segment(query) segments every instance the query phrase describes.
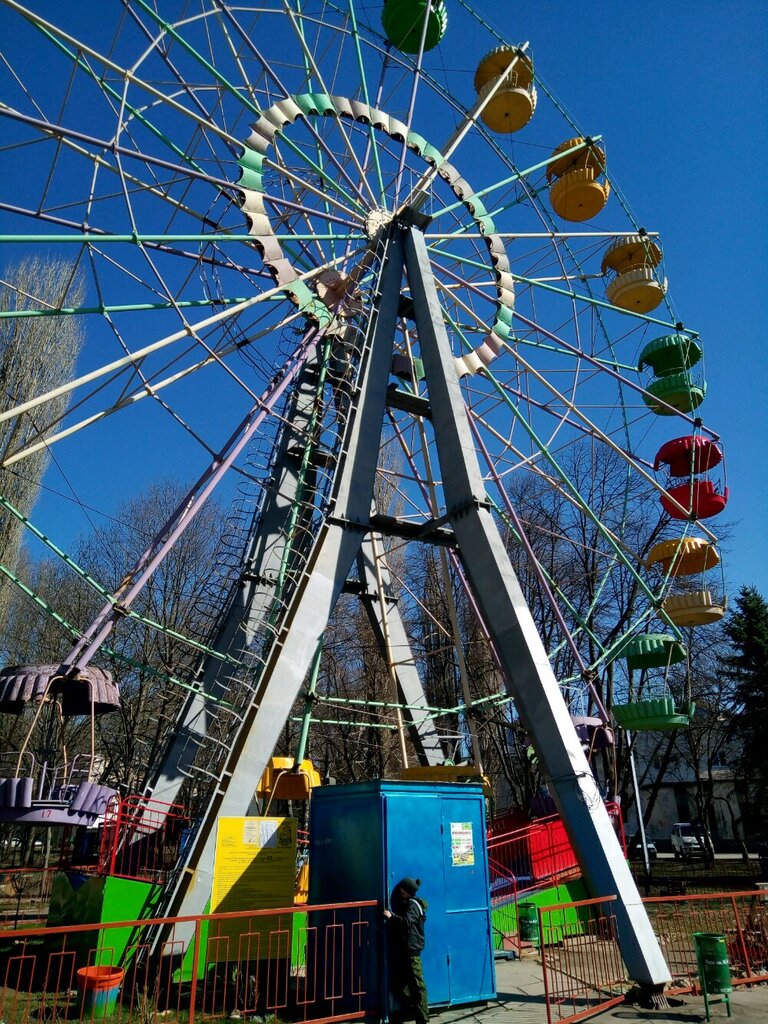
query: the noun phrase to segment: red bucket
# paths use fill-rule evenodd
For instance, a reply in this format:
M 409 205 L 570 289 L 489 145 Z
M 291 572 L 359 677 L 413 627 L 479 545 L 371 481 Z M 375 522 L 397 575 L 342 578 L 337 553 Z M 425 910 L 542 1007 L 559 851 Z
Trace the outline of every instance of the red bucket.
M 88 966 L 77 970 L 77 985 L 82 993 L 82 1013 L 92 1018 L 104 1018 L 114 1012 L 120 987 L 124 977 L 124 970 L 117 967 L 105 965 L 103 966 Z

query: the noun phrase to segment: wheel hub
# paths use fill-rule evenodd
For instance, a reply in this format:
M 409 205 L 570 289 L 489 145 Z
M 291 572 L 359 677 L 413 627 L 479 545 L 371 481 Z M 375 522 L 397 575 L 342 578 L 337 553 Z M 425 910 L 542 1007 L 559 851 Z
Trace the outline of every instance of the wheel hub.
M 372 241 L 380 231 L 390 223 L 394 218 L 394 213 L 384 208 L 376 207 L 369 212 L 366 218 L 365 227 L 366 235 L 369 241 Z

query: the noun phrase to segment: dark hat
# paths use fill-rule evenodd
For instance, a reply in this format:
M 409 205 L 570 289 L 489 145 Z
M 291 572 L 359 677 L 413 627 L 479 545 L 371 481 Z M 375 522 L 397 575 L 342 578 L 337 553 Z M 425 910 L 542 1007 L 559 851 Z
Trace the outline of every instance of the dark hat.
M 408 892 L 412 896 L 414 897 L 421 884 L 421 880 L 409 877 L 405 877 L 399 882 L 395 888 L 401 888 Z

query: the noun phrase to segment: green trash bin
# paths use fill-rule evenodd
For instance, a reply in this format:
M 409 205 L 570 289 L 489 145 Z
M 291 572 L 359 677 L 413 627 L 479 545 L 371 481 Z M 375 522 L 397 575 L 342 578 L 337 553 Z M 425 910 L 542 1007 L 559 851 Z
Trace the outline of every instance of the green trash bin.
M 709 1021 L 709 997 L 713 995 L 722 995 L 726 1003 L 728 1016 L 731 1016 L 729 996 L 732 990 L 731 974 L 726 940 L 724 935 L 713 933 L 693 932 L 699 977 L 705 1004 L 706 1017 Z
M 538 914 L 538 907 L 533 903 L 526 902 L 518 904 L 518 927 L 520 940 L 524 942 L 531 942 L 538 946 L 540 942 Z

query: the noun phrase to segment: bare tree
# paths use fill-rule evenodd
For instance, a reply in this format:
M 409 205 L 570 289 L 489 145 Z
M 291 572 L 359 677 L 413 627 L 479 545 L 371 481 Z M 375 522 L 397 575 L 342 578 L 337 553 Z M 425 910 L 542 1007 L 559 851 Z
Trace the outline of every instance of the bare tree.
M 98 663 L 111 670 L 121 690 L 121 709 L 98 720 L 105 779 L 129 792 L 138 791 L 163 748 L 185 691 L 182 684 L 191 679 L 201 656 L 200 649 L 184 641 L 184 637 L 204 645 L 210 638 L 213 620 L 220 610 L 224 592 L 217 558 L 226 521 L 219 505 L 209 500 L 183 534 L 132 607 L 135 617 L 123 617 L 97 657 Z M 6 645 L 18 662 L 56 662 L 64 657 L 74 640 L 67 623 L 77 632 L 84 628 L 104 602 L 104 597 L 88 587 L 60 562 L 47 560 L 29 566 L 31 588 L 40 600 L 34 602 L 19 592 L 10 606 Z M 181 499 L 183 490 L 177 482 L 164 481 L 149 488 L 146 493 L 118 509 L 109 528 L 80 542 L 74 553 L 75 561 L 112 594 Z M 67 744 L 71 755 L 87 747 L 89 725 L 78 718 L 67 724 Z M 3 750 L 17 747 L 29 725 L 27 713 L 4 724 Z
M 318 700 L 313 709 L 313 718 L 320 719 L 311 731 L 309 754 L 325 774 L 333 775 L 340 783 L 391 777 L 402 767 L 392 708 L 395 699 L 388 670 L 364 608 L 356 597 L 343 596 L 324 635 L 322 666 L 318 689 Z M 284 748 L 283 753 L 295 755 L 295 745 L 291 737 L 292 745 Z M 296 713 L 301 714 L 305 708 L 297 704 Z
M 111 669 L 121 688 L 121 711 L 101 718 L 99 725 L 111 777 L 127 791 L 138 792 L 161 753 L 185 695 L 183 684 L 190 681 L 200 660 L 201 650 L 180 638 L 207 644 L 224 596 L 217 567 L 226 521 L 219 504 L 209 500 L 171 549 L 131 607 L 136 616 L 121 618 L 100 658 Z M 144 494 L 122 505 L 111 526 L 83 542 L 77 555 L 80 562 L 113 593 L 168 518 L 184 494 L 180 483 L 167 480 L 152 485 Z

